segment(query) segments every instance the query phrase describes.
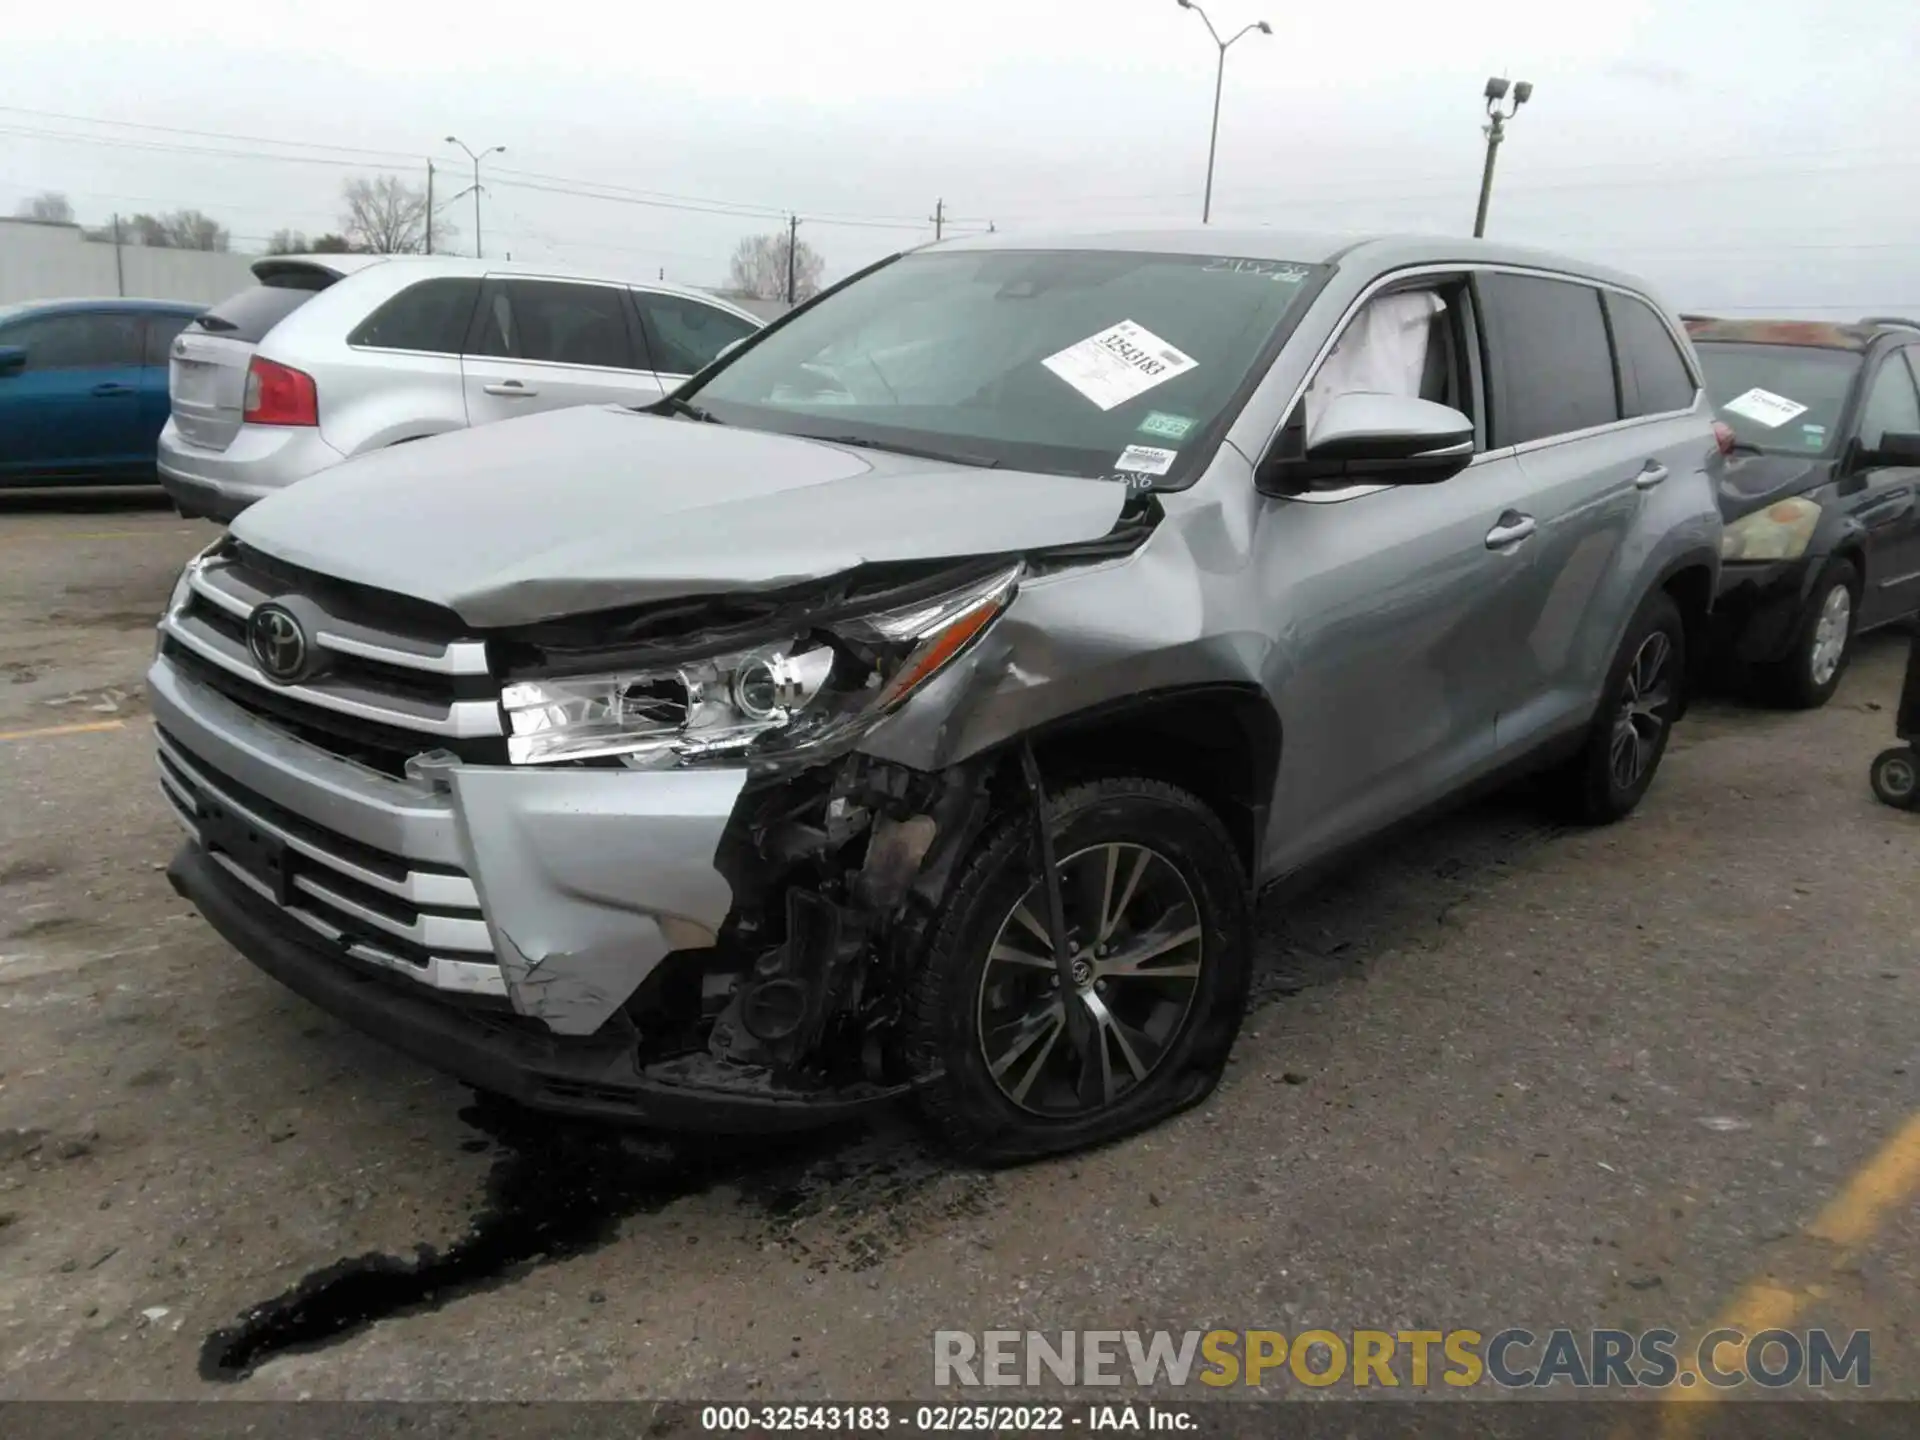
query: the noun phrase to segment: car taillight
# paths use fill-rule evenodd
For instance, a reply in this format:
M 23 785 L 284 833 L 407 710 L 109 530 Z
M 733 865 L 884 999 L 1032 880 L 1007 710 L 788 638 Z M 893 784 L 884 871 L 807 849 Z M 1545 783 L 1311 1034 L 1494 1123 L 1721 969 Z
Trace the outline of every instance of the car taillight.
M 256 356 L 251 358 L 246 379 L 243 423 L 288 426 L 317 426 L 317 392 L 313 379 L 304 372 Z
M 1715 420 L 1713 424 L 1713 431 L 1719 451 L 1722 455 L 1730 455 L 1733 450 L 1736 438 L 1735 433 L 1725 422 Z

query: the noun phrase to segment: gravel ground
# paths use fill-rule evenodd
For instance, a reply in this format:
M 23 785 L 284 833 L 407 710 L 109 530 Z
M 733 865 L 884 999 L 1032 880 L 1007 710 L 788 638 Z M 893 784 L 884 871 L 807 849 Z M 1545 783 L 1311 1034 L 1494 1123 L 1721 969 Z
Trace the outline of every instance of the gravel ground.
M 1216 1098 L 1170 1125 L 1095 1154 L 991 1175 L 953 1166 L 902 1123 L 793 1142 L 730 1147 L 522 1120 L 337 1025 L 252 970 L 167 889 L 161 870 L 178 836 L 157 795 L 140 685 L 155 615 L 181 562 L 214 532 L 145 505 L 74 500 L 0 509 L 0 1398 L 870 1398 L 932 1394 L 932 1331 L 1088 1328 L 1702 1328 L 1766 1278 L 1793 1297 L 1794 1324 L 1873 1328 L 1875 1393 L 1920 1399 L 1914 1348 L 1920 1245 L 1910 1166 L 1880 1170 L 1872 1231 L 1841 1247 L 1801 1232 L 1920 1109 L 1916 1094 L 1920 821 L 1872 802 L 1866 764 L 1888 743 L 1905 636 L 1871 638 L 1833 704 L 1802 716 L 1707 701 L 1686 721 L 1640 814 L 1604 832 L 1555 830 L 1519 796 L 1483 804 L 1388 845 L 1312 891 L 1264 906 L 1259 1001 Z

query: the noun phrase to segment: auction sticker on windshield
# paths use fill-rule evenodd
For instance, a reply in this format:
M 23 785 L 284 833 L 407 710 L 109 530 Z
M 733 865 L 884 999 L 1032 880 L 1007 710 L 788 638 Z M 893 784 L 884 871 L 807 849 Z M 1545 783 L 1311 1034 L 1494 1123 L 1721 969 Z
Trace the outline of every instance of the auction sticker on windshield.
M 1177 456 L 1177 451 L 1163 448 L 1129 444 L 1114 463 L 1120 471 L 1152 475 L 1164 475 L 1170 470 Z
M 1770 428 L 1777 428 L 1807 411 L 1808 407 L 1792 400 L 1761 388 L 1756 387 L 1722 404 L 1721 408 Z
M 1196 367 L 1199 362 L 1131 320 L 1124 320 L 1043 360 L 1043 364 L 1104 412 Z

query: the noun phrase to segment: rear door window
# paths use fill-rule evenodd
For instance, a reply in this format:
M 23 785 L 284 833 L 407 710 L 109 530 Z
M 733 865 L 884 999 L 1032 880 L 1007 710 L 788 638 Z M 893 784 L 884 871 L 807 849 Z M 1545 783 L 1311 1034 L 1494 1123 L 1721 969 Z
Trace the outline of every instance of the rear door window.
M 1605 298 L 1616 348 L 1620 357 L 1626 414 L 1632 417 L 1688 410 L 1694 402 L 1697 387 L 1679 348 L 1664 321 L 1648 305 L 1634 298 L 1608 292 Z
M 1575 281 L 1489 271 L 1477 277 L 1484 336 L 1489 353 L 1491 446 L 1496 449 L 1587 429 L 1622 418 L 1613 355 L 1598 289 Z
M 6 342 L 27 350 L 26 368 L 31 371 L 83 369 L 137 366 L 143 362 L 140 318 L 132 313 L 83 312 L 34 317 L 9 328 Z
M 418 282 L 385 301 L 347 337 L 349 345 L 452 355 L 460 354 L 482 288 L 477 278 L 442 277 Z
M 483 300 L 469 354 L 603 368 L 638 369 L 624 301 L 624 290 L 615 286 L 529 280 L 492 281 Z
M 275 285 L 262 285 L 243 291 L 221 302 L 193 321 L 192 327 L 207 334 L 247 344 L 259 344 L 278 323 L 303 305 L 317 293 L 314 289 Z
M 663 374 L 690 375 L 710 364 L 727 345 L 754 333 L 757 325 L 713 306 L 681 296 L 657 292 L 634 291 L 634 298 L 640 313 L 656 371 Z

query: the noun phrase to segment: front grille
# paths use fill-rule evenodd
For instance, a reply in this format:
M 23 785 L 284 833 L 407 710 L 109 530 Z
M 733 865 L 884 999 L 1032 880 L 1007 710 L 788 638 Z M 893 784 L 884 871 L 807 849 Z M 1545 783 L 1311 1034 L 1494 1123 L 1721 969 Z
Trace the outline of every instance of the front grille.
M 427 750 L 447 749 L 472 762 L 504 763 L 506 755 L 497 681 L 491 672 L 485 641 L 459 637 L 445 613 L 418 602 L 266 566 L 257 556 L 230 548 L 190 568 L 186 597 L 162 621 L 163 653 L 175 664 L 249 711 L 321 748 L 390 774 L 402 774 L 407 758 Z M 311 677 L 292 685 L 273 681 L 255 664 L 246 632 L 253 610 L 270 599 L 297 604 L 311 622 L 307 643 L 320 664 Z
M 479 996 L 506 995 L 475 886 L 466 874 L 454 868 L 418 862 L 335 832 L 270 800 L 213 767 L 165 729 L 156 729 L 162 793 L 181 822 L 234 879 L 279 908 L 287 917 L 355 961 L 401 974 L 438 989 Z

